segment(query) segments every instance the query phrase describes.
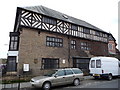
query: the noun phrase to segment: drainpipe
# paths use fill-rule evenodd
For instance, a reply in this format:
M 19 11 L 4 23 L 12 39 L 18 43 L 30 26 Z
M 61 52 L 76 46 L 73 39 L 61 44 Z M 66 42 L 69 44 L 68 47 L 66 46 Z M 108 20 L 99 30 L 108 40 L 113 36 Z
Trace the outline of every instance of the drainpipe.
M 70 67 L 70 38 L 68 34 L 68 67 Z

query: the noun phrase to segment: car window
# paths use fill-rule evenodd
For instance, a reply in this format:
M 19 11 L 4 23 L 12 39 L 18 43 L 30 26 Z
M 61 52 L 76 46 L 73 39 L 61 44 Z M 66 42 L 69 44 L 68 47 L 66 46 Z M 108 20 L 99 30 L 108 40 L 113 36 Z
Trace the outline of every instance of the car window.
M 91 63 L 91 68 L 95 68 L 95 60 L 92 60 Z
M 50 77 L 54 74 L 55 74 L 57 70 L 51 70 L 53 71 L 49 71 L 45 74 L 43 75 L 45 76 L 49 76 Z
M 72 70 L 65 70 L 66 75 L 70 75 L 73 74 Z
M 64 76 L 65 74 L 64 70 L 61 70 L 57 72 L 56 75 L 60 76 Z
M 73 71 L 75 74 L 79 74 L 83 72 L 79 69 L 73 69 Z

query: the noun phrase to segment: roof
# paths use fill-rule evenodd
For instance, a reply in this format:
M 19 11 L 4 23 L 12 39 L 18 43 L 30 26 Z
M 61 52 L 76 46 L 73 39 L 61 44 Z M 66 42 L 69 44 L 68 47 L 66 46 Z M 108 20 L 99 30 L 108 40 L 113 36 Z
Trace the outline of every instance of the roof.
M 110 32 L 109 35 L 109 41 L 114 40 L 112 41 L 116 41 L 116 40 Z
M 41 14 L 51 17 L 65 21 L 78 25 L 86 27 L 92 29 L 103 32 L 108 33 L 92 25 L 91 24 L 79 19 L 73 17 L 65 14 L 51 9 L 43 6 L 41 4 L 40 6 L 36 6 L 24 7 L 18 7 L 20 8 L 28 10 Z

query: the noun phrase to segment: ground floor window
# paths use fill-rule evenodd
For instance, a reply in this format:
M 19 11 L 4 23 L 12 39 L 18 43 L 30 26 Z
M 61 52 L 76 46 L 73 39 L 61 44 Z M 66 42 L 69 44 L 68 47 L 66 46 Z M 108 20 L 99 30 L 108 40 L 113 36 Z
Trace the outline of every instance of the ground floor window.
M 73 67 L 79 68 L 84 71 L 84 70 L 88 70 L 89 68 L 89 64 L 90 58 L 74 58 L 73 61 Z
M 7 70 L 8 72 L 17 71 L 17 65 L 16 60 L 16 56 L 10 56 L 8 57 L 7 66 Z
M 41 68 L 44 69 L 55 69 L 59 68 L 59 59 L 49 58 L 44 58 L 43 57 L 42 62 Z

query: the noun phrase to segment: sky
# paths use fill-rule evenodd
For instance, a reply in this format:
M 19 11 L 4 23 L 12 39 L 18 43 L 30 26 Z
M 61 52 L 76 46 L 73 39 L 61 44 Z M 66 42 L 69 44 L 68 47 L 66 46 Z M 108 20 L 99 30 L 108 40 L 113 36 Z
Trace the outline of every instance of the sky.
M 7 56 L 9 45 L 9 32 L 12 32 L 14 27 L 16 12 L 16 8 L 19 7 L 32 6 L 36 6 L 41 5 L 52 9 L 74 17 L 85 21 L 105 31 L 109 33 L 109 32 L 112 33 L 115 38 L 118 44 L 118 4 L 119 0 L 1 0 L 0 3 L 0 30 L 0 58 L 7 58 Z

